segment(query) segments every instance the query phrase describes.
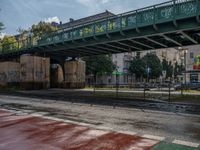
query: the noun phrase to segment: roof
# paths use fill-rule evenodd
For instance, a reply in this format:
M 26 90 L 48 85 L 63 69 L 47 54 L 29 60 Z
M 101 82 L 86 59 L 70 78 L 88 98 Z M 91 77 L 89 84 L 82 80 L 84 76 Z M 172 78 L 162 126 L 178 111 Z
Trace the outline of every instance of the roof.
M 112 13 L 107 10 L 105 12 L 94 15 L 87 17 L 75 20 L 71 18 L 70 17 L 70 21 L 66 23 L 62 24 L 62 28 L 68 28 L 82 24 L 84 24 L 88 23 L 92 21 L 95 21 L 107 18 L 108 17 L 116 15 Z

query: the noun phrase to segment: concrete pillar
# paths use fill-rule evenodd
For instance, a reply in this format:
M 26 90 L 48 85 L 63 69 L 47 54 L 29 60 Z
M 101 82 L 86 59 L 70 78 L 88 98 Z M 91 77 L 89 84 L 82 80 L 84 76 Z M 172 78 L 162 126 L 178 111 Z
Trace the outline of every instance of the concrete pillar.
M 35 89 L 49 88 L 50 86 L 50 59 L 48 58 L 36 56 L 26 55 L 22 55 L 20 58 L 20 80 L 21 88 L 24 89 L 30 90 Z
M 14 86 L 18 86 L 20 79 L 20 63 L 18 62 L 6 61 L 8 62 L 0 62 L 0 85 L 1 87 Z
M 81 60 L 73 60 L 69 61 L 66 61 L 64 65 L 65 79 L 64 84 L 64 88 L 84 88 L 85 86 L 85 62 Z
M 62 87 L 64 80 L 64 75 L 62 66 L 58 64 L 51 64 L 51 71 L 50 75 L 51 83 L 51 88 L 55 88 Z

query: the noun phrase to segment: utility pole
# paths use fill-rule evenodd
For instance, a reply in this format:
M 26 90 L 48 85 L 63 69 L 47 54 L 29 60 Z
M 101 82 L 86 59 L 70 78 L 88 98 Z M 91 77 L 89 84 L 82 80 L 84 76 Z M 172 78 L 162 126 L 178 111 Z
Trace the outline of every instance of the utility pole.
M 183 82 L 184 82 L 184 86 L 184 90 L 186 90 L 186 85 L 187 81 L 186 77 L 187 78 L 186 74 L 187 68 L 187 57 L 186 59 L 187 55 L 188 49 L 185 49 L 181 47 L 177 48 L 182 52 L 184 53 L 184 81 L 183 81 L 181 83 L 181 95 L 183 95 Z M 183 62 L 182 63 L 183 65 Z
M 185 68 L 184 67 L 185 73 L 184 74 L 185 78 L 184 76 L 185 82 L 185 88 L 186 88 L 186 84 L 187 80 L 186 79 L 187 75 L 186 77 L 187 66 L 186 57 L 187 57 L 186 53 L 187 55 L 187 50 L 185 48 L 184 53 L 184 62 L 185 66 L 184 64 Z M 185 89 L 185 90 L 186 90 L 187 89 Z
M 118 97 L 119 85 L 119 75 L 120 74 L 116 73 L 116 97 Z

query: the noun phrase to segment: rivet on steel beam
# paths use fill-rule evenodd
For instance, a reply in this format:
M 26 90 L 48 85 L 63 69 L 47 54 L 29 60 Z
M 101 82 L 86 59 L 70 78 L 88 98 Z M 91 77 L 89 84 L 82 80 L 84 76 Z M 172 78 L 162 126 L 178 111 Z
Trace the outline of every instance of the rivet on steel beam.
M 122 31 L 120 31 L 120 34 L 123 36 L 125 36 L 125 33 Z
M 140 34 L 141 32 L 137 26 L 136 28 L 136 32 Z
M 198 16 L 196 16 L 196 20 L 199 25 L 200 23 L 200 17 Z
M 158 31 L 158 28 L 156 24 L 153 24 L 153 27 L 155 31 Z
M 173 20 L 173 23 L 176 28 L 178 27 L 178 24 L 176 20 Z
M 111 37 L 107 32 L 106 34 L 107 38 L 110 39 L 111 39 Z

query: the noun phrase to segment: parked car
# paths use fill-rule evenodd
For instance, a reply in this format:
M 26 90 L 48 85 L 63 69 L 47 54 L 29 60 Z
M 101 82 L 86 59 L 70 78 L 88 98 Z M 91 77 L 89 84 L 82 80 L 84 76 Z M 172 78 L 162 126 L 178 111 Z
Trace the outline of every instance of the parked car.
M 176 90 L 186 89 L 189 90 L 200 90 L 200 82 L 194 82 L 190 83 L 182 84 L 180 83 L 175 85 L 174 88 Z

